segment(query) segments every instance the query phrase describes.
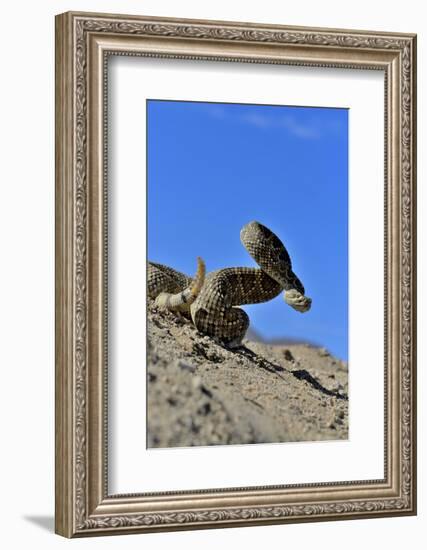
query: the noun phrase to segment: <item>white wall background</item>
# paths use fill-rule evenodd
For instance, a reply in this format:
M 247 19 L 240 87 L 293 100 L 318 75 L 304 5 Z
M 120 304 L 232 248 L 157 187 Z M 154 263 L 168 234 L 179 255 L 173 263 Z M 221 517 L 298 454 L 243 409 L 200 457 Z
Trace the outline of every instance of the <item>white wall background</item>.
M 423 158 L 419 159 L 419 356 L 419 517 L 202 531 L 66 541 L 53 534 L 54 486 L 54 292 L 54 14 L 72 9 L 79 10 L 273 23 L 414 32 L 419 34 L 419 63 L 418 86 L 420 99 L 425 93 L 424 31 L 426 27 L 422 1 L 410 0 L 399 4 L 385 0 L 348 2 L 334 0 L 298 2 L 206 0 L 147 0 L 139 2 L 103 0 L 47 1 L 38 3 L 16 0 L 2 6 L 1 48 L 2 54 L 0 136 L 1 165 L 0 234 L 0 280 L 1 387 L 0 402 L 1 434 L 0 475 L 0 516 L 2 520 L 0 542 L 4 548 L 62 548 L 69 544 L 79 548 L 139 548 L 145 546 L 154 550 L 164 548 L 212 548 L 238 546 L 250 549 L 266 545 L 308 548 L 314 544 L 321 549 L 373 547 L 377 544 L 388 550 L 405 547 L 417 549 L 423 547 L 422 537 L 427 528 L 426 509 L 425 442 L 426 400 L 422 399 L 425 391 L 425 309 L 427 305 L 422 281 L 425 276 L 426 225 L 423 216 L 426 206 Z M 426 111 L 421 100 L 419 107 L 419 156 L 425 148 Z

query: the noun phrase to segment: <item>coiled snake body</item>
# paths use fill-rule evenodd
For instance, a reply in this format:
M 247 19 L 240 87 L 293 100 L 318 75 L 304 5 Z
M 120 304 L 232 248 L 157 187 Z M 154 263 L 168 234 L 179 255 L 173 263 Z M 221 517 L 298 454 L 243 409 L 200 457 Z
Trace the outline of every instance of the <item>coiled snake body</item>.
M 237 267 L 220 269 L 205 275 L 204 262 L 198 257 L 198 269 L 194 279 L 167 266 L 152 262 L 148 262 L 148 295 L 155 300 L 159 307 L 179 312 L 191 318 L 194 324 L 199 331 L 213 337 L 231 347 L 240 345 L 249 325 L 249 318 L 244 310 L 236 306 L 259 303 L 269 301 L 283 291 L 285 301 L 297 311 L 306 312 L 311 308 L 311 299 L 305 296 L 305 291 L 301 282 L 292 270 L 291 259 L 284 245 L 274 233 L 258 222 L 253 221 L 243 227 L 240 234 L 241 242 L 260 268 Z

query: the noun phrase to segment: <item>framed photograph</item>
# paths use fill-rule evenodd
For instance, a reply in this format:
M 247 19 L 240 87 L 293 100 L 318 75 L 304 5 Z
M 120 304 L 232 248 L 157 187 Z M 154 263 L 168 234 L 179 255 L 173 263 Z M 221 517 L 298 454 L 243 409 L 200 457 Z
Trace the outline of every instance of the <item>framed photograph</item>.
M 56 533 L 68 537 L 406 515 L 416 514 L 416 127 L 416 36 L 411 34 L 324 29 L 70 12 L 56 17 Z

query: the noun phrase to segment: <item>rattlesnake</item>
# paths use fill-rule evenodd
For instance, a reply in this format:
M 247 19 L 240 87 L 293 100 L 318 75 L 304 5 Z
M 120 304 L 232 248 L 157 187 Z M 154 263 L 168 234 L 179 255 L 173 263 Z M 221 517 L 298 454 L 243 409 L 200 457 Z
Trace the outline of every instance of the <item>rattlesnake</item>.
M 160 308 L 176 311 L 190 318 L 198 330 L 218 340 L 231 347 L 239 346 L 249 326 L 249 318 L 245 311 L 235 306 L 265 302 L 274 298 L 284 289 L 284 300 L 297 311 L 306 312 L 311 308 L 311 299 L 305 296 L 305 291 L 301 282 L 292 270 L 291 259 L 284 245 L 274 233 L 259 222 L 253 221 L 243 227 L 240 234 L 242 243 L 260 268 L 237 267 L 220 269 L 206 275 L 204 262 L 198 257 L 198 267 L 196 275 L 192 278 L 167 266 L 148 261 L 148 294 Z

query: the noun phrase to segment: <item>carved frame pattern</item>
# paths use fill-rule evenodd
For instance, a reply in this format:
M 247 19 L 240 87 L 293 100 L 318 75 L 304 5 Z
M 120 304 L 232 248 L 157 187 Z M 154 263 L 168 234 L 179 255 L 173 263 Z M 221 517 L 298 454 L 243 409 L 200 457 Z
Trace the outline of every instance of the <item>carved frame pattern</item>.
M 57 198 L 56 202 L 57 258 L 57 345 L 56 420 L 57 438 L 56 531 L 67 537 L 101 534 L 241 525 L 414 514 L 416 506 L 415 431 L 415 280 L 415 93 L 416 39 L 411 35 L 316 29 L 290 28 L 263 25 L 77 13 L 66 13 L 57 17 L 56 53 L 57 57 Z M 396 402 L 389 420 L 397 435 L 385 456 L 398 466 L 389 470 L 385 480 L 361 482 L 360 493 L 351 493 L 359 487 L 359 483 L 306 485 L 289 487 L 293 496 L 314 487 L 317 496 L 269 506 L 267 496 L 274 494 L 274 488 L 259 488 L 258 505 L 256 488 L 235 489 L 226 503 L 227 490 L 193 492 L 198 502 L 218 496 L 221 506 L 215 506 L 211 500 L 195 505 L 185 493 L 173 493 L 177 498 L 170 507 L 164 495 L 161 507 L 155 499 L 152 509 L 144 503 L 143 495 L 109 496 L 106 492 L 105 472 L 106 462 L 102 413 L 102 388 L 106 378 L 101 369 L 94 369 L 98 382 L 96 398 L 92 398 L 94 381 L 89 382 L 90 356 L 91 289 L 93 284 L 90 267 L 93 196 L 89 188 L 93 178 L 90 168 L 93 142 L 89 129 L 92 122 L 91 95 L 106 86 L 99 76 L 95 89 L 90 84 L 94 46 L 103 35 L 119 44 L 113 53 L 117 55 L 136 55 L 125 40 L 154 39 L 159 44 L 153 52 L 138 52 L 143 55 L 264 63 L 289 63 L 314 66 L 383 68 L 388 88 L 386 100 L 386 123 L 392 125 L 385 147 L 389 184 L 398 198 L 398 206 L 391 221 L 392 269 L 397 280 L 399 299 L 391 303 L 398 368 L 395 374 L 388 372 L 393 385 L 388 398 Z M 288 55 L 247 55 L 241 58 L 222 51 L 231 43 L 239 43 L 249 48 L 267 45 L 288 47 Z M 186 52 L 162 53 L 161 42 L 191 44 Z M 196 48 L 214 43 L 215 54 L 203 55 Z M 336 497 L 323 498 L 321 490 L 338 490 Z M 240 505 L 245 489 L 252 499 L 250 505 Z M 330 51 L 340 54 L 338 62 L 331 58 Z M 383 488 L 382 494 L 368 488 Z

